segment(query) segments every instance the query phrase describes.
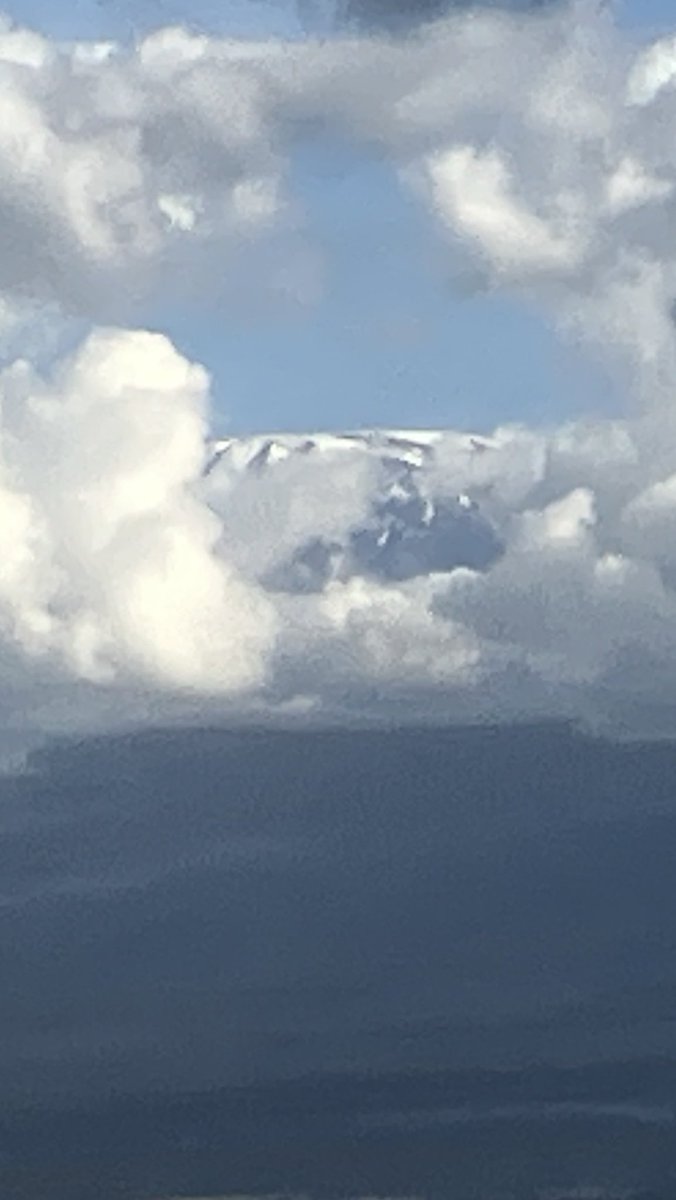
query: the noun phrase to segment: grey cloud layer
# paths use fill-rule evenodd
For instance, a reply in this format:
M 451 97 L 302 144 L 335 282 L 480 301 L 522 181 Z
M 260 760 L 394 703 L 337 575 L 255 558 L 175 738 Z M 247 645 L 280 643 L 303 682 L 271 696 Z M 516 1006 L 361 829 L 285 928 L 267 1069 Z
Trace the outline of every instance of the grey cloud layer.
M 84 709 L 106 722 L 123 695 L 147 691 L 171 705 L 219 705 L 321 715 L 338 707 L 511 716 L 534 710 L 610 724 L 669 724 L 676 677 L 674 333 L 676 263 L 671 232 L 676 181 L 676 47 L 669 38 L 639 53 L 623 41 L 608 12 L 582 1 L 528 22 L 507 11 L 455 12 L 413 43 L 370 37 L 322 42 L 245 44 L 165 28 L 133 47 L 52 45 L 36 35 L 6 27 L 0 36 L 3 119 L 0 137 L 0 211 L 6 252 L 0 258 L 0 284 L 6 363 L 1 375 L 0 492 L 3 561 L 0 573 L 0 625 L 5 676 L 23 697 L 41 691 L 38 722 L 53 698 L 65 722 L 79 719 L 81 687 L 93 689 Z M 403 567 L 412 542 L 384 551 L 373 523 L 382 501 L 382 467 L 377 454 L 299 455 L 260 473 L 203 477 L 207 456 L 209 379 L 157 333 L 99 326 L 101 320 L 132 323 L 159 295 L 207 297 L 237 282 L 235 265 L 270 238 L 296 245 L 303 219 L 293 197 L 292 150 L 316 129 L 374 147 L 429 209 L 455 272 L 468 271 L 537 305 L 562 332 L 605 356 L 629 411 L 624 420 L 579 422 L 556 430 L 498 429 L 479 455 L 449 432 L 418 476 L 421 523 L 431 502 L 438 542 L 466 539 L 459 557 L 419 536 L 414 548 L 423 570 Z M 11 358 L 14 333 L 50 329 L 50 311 L 62 322 L 85 319 L 93 327 L 78 349 L 50 366 Z M 465 502 L 480 514 L 473 524 L 452 507 Z M 353 567 L 335 567 L 348 545 Z
M 301 17 L 311 29 L 319 13 L 329 16 L 337 26 L 346 25 L 373 31 L 384 30 L 398 32 L 407 31 L 443 17 L 450 12 L 494 7 L 507 12 L 537 12 L 551 4 L 560 3 L 560 0 L 323 0 L 298 0 L 298 7 Z
M 675 897 L 674 746 L 617 746 L 549 727 L 523 729 L 344 731 L 278 734 L 211 730 L 148 733 L 54 748 L 33 760 L 33 773 L 0 781 L 4 833 L 0 841 L 0 937 L 8 985 L 0 989 L 0 1132 L 3 1136 L 0 1187 L 16 1200 L 185 1196 L 260 1195 L 289 1188 L 307 1197 L 468 1195 L 497 1200 L 507 1174 L 517 1196 L 545 1196 L 583 1163 L 583 1178 L 621 1196 L 640 1180 L 669 1198 L 676 1159 L 673 1119 L 674 984 L 671 951 Z

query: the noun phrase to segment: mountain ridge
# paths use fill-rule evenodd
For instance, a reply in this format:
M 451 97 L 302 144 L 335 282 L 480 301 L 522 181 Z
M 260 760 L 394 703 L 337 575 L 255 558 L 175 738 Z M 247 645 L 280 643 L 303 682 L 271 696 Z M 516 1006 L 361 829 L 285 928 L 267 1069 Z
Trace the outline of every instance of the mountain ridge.
M 329 433 L 269 433 L 219 439 L 212 442 L 204 476 L 232 497 L 246 480 L 272 481 L 280 464 L 298 467 L 292 478 L 284 479 L 276 498 L 278 506 L 290 493 L 310 508 L 318 502 L 316 473 L 302 474 L 305 463 L 321 463 L 321 486 L 331 488 L 331 472 L 335 472 L 335 497 L 347 484 L 339 471 L 351 458 L 370 461 L 375 469 L 363 510 L 354 522 L 347 516 L 343 527 L 313 534 L 306 525 L 287 555 L 278 556 L 259 577 L 268 590 L 276 592 L 314 592 L 323 590 L 330 581 L 362 576 L 386 582 L 401 582 L 423 575 L 465 568 L 484 571 L 504 550 L 501 535 L 476 498 L 464 488 L 439 487 L 438 448 L 453 448 L 469 459 L 495 446 L 493 439 L 443 430 L 370 429 Z M 227 501 L 221 513 L 227 520 Z

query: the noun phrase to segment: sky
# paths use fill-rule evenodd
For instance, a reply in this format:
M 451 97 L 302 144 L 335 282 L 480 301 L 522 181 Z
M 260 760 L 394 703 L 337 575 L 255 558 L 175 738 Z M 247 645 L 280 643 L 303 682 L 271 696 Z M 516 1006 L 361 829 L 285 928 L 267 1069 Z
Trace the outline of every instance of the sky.
M 420 266 L 434 254 L 422 214 L 398 192 L 390 174 L 340 147 L 307 154 L 299 165 L 299 189 L 326 258 L 328 277 L 321 302 L 282 329 L 253 324 L 250 332 L 217 317 L 189 333 L 178 317 L 171 331 L 222 379 L 230 431 L 350 427 L 432 425 L 484 430 L 504 420 L 548 421 L 590 410 L 603 413 L 621 410 L 626 397 L 602 367 L 576 346 L 563 346 L 546 321 L 524 304 L 493 297 L 469 297 L 447 277 Z M 619 6 L 619 22 L 641 36 L 669 29 L 674 12 L 668 0 L 627 0 Z M 274 12 L 284 6 L 262 3 L 232 7 L 234 24 L 256 37 L 283 27 Z M 228 6 L 205 7 L 204 24 L 229 27 Z M 296 33 L 295 13 L 289 20 L 288 33 Z M 256 352 L 264 338 L 266 355 Z M 191 11 L 199 21 L 200 5 Z
M 485 430 L 504 420 L 547 422 L 580 411 L 614 412 L 623 405 L 622 391 L 594 360 L 574 346 L 563 346 L 548 324 L 527 305 L 494 297 L 469 297 L 443 274 L 421 266 L 435 255 L 422 214 L 402 196 L 388 172 L 332 146 L 299 164 L 299 189 L 326 257 L 327 281 L 321 303 L 285 329 L 277 346 L 269 328 L 246 333 L 218 320 L 209 335 L 200 324 L 201 341 L 186 333 L 185 347 L 223 377 L 224 396 L 232 432 L 284 428 L 444 425 Z M 669 27 L 671 12 L 667 0 L 628 0 L 619 10 L 626 27 L 653 32 Z M 249 28 L 256 37 L 274 27 L 270 12 L 281 6 L 262 3 Z M 264 358 L 256 351 L 263 336 L 267 348 Z M 203 18 L 210 26 L 217 7 Z M 180 338 L 180 318 L 173 327 Z
M 552 421 L 570 413 L 618 411 L 625 399 L 621 388 L 590 355 L 560 341 L 542 315 L 516 300 L 484 295 L 470 296 L 441 269 L 429 270 L 435 247 L 424 212 L 400 191 L 391 172 L 349 146 L 329 143 L 300 151 L 294 166 L 294 191 L 305 210 L 304 231 L 313 244 L 305 248 L 304 278 L 288 287 L 289 268 L 280 249 L 263 313 L 258 295 L 251 311 L 213 306 L 197 314 L 183 305 L 158 315 L 163 327 L 186 353 L 203 361 L 213 373 L 217 424 L 232 434 L 265 430 L 433 425 L 485 430 L 504 420 Z M 18 0 L 5 8 L 13 19 L 59 37 L 127 37 L 159 25 L 187 19 L 193 27 L 244 37 L 303 36 L 304 29 L 331 28 L 321 4 L 308 3 L 300 15 L 293 5 L 269 0 L 200 0 L 187 10 L 176 0 L 93 0 L 47 5 L 37 0 Z M 619 6 L 619 23 L 643 36 L 669 26 L 668 0 L 627 0 Z
M 8 743 L 53 732 L 206 715 L 323 721 L 337 714 L 511 720 L 538 715 L 628 735 L 673 731 L 676 702 L 674 307 L 672 106 L 674 47 L 663 10 L 577 0 L 471 5 L 357 2 L 280 7 L 254 0 L 189 16 L 152 6 L 131 11 L 107 2 L 94 7 L 16 11 L 0 31 L 4 116 L 0 141 L 0 508 L 3 512 L 0 637 Z
M 479 4 L 307 0 L 289 8 L 251 0 L 190 10 L 102 2 L 17 8 L 0 28 L 0 1059 L 0 1193 L 9 1200 L 155 1200 L 296 1195 L 316 1200 L 672 1200 L 676 1171 L 674 1001 L 676 650 L 676 22 L 666 6 L 572 0 Z

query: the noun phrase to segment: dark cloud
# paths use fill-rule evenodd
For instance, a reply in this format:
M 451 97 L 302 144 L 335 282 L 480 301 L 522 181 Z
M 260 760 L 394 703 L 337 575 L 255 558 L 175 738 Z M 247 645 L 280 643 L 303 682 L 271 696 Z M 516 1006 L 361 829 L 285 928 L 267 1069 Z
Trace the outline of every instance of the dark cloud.
M 136 1101 L 121 1097 L 83 1111 L 0 1115 L 0 1134 L 6 1147 L 0 1172 L 3 1200 L 192 1200 L 255 1200 L 342 1200 L 346 1197 L 390 1197 L 447 1200 L 458 1195 L 478 1200 L 672 1200 L 676 1152 L 673 1124 L 659 1122 L 676 1087 L 676 1071 L 670 1062 L 645 1061 L 562 1070 L 534 1066 L 517 1072 L 398 1074 L 375 1078 L 362 1073 L 228 1089 L 179 1097 L 155 1095 Z M 561 1119 L 536 1119 L 537 1104 L 561 1111 Z M 641 1095 L 662 1096 L 662 1107 L 641 1109 Z M 448 1109 L 473 1115 L 453 1124 Z M 579 1178 L 598 1181 L 599 1187 L 575 1185 Z
M 9 988 L 0 990 L 0 1022 L 7 1035 L 0 1061 L 4 1095 L 98 1090 L 112 1077 L 122 1087 L 143 1090 L 151 1079 L 171 1087 L 200 1087 L 250 1075 L 338 1069 L 349 1054 L 378 1070 L 518 1062 L 533 1050 L 558 1055 L 598 1045 L 575 1020 L 552 1038 L 547 1020 L 573 990 L 584 1006 L 666 980 L 664 952 L 676 903 L 676 877 L 672 868 L 676 816 L 670 788 L 676 756 L 665 748 L 621 749 L 547 731 L 415 731 L 316 733 L 185 732 L 98 742 L 52 752 L 33 775 L 2 781 L 0 936 Z M 93 1072 L 93 1063 L 108 1063 L 109 1076 Z
M 472 8 L 495 8 L 503 11 L 520 12 L 537 11 L 564 1 L 560 0 L 298 0 L 298 6 L 302 21 L 310 27 L 327 18 L 335 25 L 345 25 L 370 30 L 380 29 L 395 32 L 403 31 L 440 18 L 455 10 L 466 10 Z
M 670 746 L 617 747 L 554 729 L 316 732 L 174 731 L 60 747 L 33 760 L 34 773 L 0 780 L 0 1028 L 1 1146 L 0 1191 L 4 1197 L 66 1199 L 297 1191 L 312 1195 L 468 1195 L 495 1200 L 494 1182 L 513 1177 L 519 1198 L 567 1180 L 566 1163 L 585 1160 L 604 1178 L 622 1184 L 660 1180 L 676 1167 L 673 1128 L 605 1112 L 603 1104 L 665 1105 L 676 1085 L 636 1073 L 619 1085 L 610 1064 L 654 1055 L 676 1063 L 673 945 L 676 750 Z M 532 1157 L 533 1131 L 514 1137 L 514 1126 L 399 1130 L 397 1113 L 462 1105 L 539 1104 L 545 1100 L 601 1105 L 574 1126 L 536 1134 L 543 1155 Z M 597 1060 L 601 1074 L 572 1084 L 556 1071 L 572 1063 Z M 362 1129 L 359 1113 L 384 1110 L 385 1128 Z M 552 1064 L 549 1084 L 527 1075 L 533 1061 Z M 8 1114 L 29 1103 L 45 1111 L 19 1122 Z M 511 1070 L 512 1084 L 485 1082 L 493 1069 Z M 93 1191 L 87 1160 L 106 1178 Z M 64 1102 L 88 1115 L 56 1116 Z M 361 1092 L 353 1077 L 366 1074 L 371 1081 Z M 67 1182 L 77 1160 L 80 1183 Z

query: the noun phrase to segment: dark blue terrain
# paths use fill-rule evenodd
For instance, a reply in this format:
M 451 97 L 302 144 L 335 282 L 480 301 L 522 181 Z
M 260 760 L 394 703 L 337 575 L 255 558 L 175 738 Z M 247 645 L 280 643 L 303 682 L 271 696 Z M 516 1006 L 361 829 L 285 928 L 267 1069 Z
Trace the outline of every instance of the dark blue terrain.
M 0 954 L 0 1194 L 4 1200 L 68 1200 L 277 1194 L 316 1197 L 416 1196 L 442 1200 L 659 1200 L 676 1198 L 676 747 L 668 744 L 618 746 L 554 727 L 299 732 L 178 730 L 54 747 L 34 757 L 31 772 L 0 780 Z

